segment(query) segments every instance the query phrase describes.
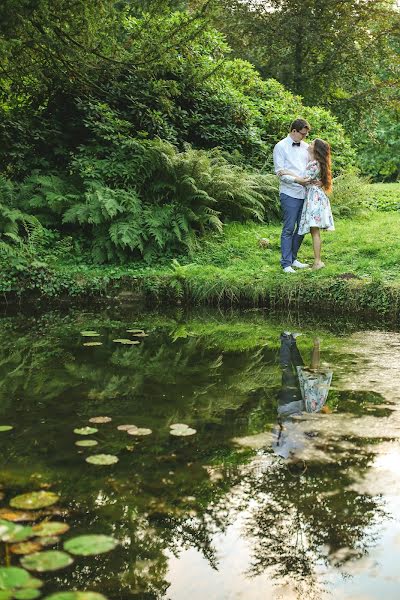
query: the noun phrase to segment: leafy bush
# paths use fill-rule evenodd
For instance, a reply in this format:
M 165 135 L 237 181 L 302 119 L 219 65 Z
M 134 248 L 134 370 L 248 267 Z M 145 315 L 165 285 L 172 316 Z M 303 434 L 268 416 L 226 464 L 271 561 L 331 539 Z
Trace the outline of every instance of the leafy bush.
M 333 214 L 338 217 L 351 217 L 363 214 L 370 209 L 372 196 L 372 187 L 367 180 L 359 176 L 355 173 L 348 172 L 335 178 L 333 182 L 333 191 L 331 195 L 331 202 Z
M 93 259 L 97 262 L 105 262 L 117 259 L 123 261 L 138 255 L 150 262 L 155 258 L 173 253 L 194 250 L 198 235 L 209 229 L 221 232 L 224 220 L 271 219 L 278 214 L 276 177 L 249 172 L 226 161 L 217 150 L 210 151 L 187 149 L 182 153 L 166 141 L 133 139 L 120 135 L 114 143 L 82 148 L 72 163 L 72 176 L 65 178 L 54 176 L 31 176 L 21 188 L 21 197 L 27 210 L 39 215 L 42 220 L 67 233 L 74 232 L 90 244 Z
M 35 248 L 42 240 L 44 231 L 42 225 L 36 217 L 23 212 L 16 207 L 17 197 L 15 186 L 10 182 L 0 175 L 0 261 L 5 262 L 14 266 L 24 268 L 28 261 L 35 257 Z

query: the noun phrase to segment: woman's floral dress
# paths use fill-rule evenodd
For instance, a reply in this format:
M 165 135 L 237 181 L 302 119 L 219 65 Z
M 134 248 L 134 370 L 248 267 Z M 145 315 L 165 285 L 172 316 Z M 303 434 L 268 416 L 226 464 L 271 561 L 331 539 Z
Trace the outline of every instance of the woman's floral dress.
M 310 185 L 306 187 L 306 193 L 298 231 L 299 236 L 310 232 L 310 227 L 316 227 L 331 231 L 335 229 L 329 199 L 323 189 L 314 185 Z M 314 160 L 308 163 L 304 177 L 316 180 L 320 179 L 320 167 L 318 161 Z
M 300 366 L 296 366 L 302 397 L 305 405 L 305 409 L 307 413 L 319 412 L 324 405 L 327 399 L 333 375 L 333 371 L 320 369 L 316 371 Z

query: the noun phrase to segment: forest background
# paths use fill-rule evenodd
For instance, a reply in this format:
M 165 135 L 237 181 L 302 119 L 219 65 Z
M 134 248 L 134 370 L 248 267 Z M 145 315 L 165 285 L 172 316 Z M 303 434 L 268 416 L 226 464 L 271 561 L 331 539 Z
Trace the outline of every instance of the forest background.
M 272 173 L 272 148 L 287 133 L 290 122 L 299 115 L 312 122 L 312 136 L 327 139 L 333 148 L 335 182 L 332 203 L 337 219 L 360 219 L 367 212 L 390 211 L 398 220 L 400 163 L 400 16 L 398 3 L 384 0 L 189 0 L 185 1 L 161 0 L 3 0 L 0 9 L 0 243 L 1 293 L 32 292 L 52 296 L 101 290 L 110 277 L 139 276 L 170 265 L 178 279 L 183 277 L 180 266 L 200 260 L 221 265 L 220 254 L 228 231 L 237 241 L 246 229 L 253 240 L 280 219 L 276 177 Z M 234 256 L 251 250 L 235 245 Z M 262 223 L 256 231 L 250 221 Z M 214 249 L 204 256 L 205 247 Z

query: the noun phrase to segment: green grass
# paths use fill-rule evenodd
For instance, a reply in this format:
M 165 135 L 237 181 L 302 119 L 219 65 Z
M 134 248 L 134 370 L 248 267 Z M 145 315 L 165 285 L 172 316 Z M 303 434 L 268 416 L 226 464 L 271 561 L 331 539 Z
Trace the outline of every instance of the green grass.
M 377 184 L 372 184 L 370 187 L 372 194 L 370 204 L 371 207 L 381 211 L 387 211 L 398 210 L 400 207 L 400 183 L 379 183 Z
M 17 296 L 51 298 L 74 297 L 82 299 L 104 296 L 137 302 L 144 297 L 154 300 L 175 303 L 306 308 L 310 313 L 327 311 L 338 314 L 360 314 L 397 318 L 400 314 L 400 211 L 387 212 L 369 211 L 365 216 L 352 219 L 337 219 L 335 232 L 322 232 L 322 257 L 327 267 L 319 271 L 300 270 L 293 274 L 284 274 L 280 266 L 280 225 L 230 223 L 225 226 L 222 234 L 209 235 L 202 239 L 199 248 L 191 257 L 185 256 L 171 262 L 146 267 L 141 263 L 119 266 L 97 266 L 72 263 L 33 268 L 23 279 L 17 274 L 3 278 L 0 284 L 0 291 L 5 298 L 11 299 Z M 302 262 L 313 262 L 311 238 L 307 234 L 298 257 Z M 260 247 L 260 238 L 269 238 L 269 247 Z

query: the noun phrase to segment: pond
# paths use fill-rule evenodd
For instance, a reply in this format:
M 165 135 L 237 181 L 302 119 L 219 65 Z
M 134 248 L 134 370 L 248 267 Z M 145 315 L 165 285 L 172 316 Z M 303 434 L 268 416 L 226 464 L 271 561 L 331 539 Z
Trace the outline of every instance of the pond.
M 146 599 L 195 600 L 266 599 L 398 599 L 400 586 L 398 555 L 400 543 L 400 333 L 336 319 L 332 324 L 296 315 L 271 315 L 261 310 L 223 313 L 217 310 L 188 311 L 178 308 L 156 311 L 127 307 L 97 307 L 78 310 L 5 314 L 0 319 L 0 583 L 0 600 L 51 597 L 55 600 Z M 73 590 L 95 594 L 60 594 Z M 23 577 L 25 584 L 9 579 Z

